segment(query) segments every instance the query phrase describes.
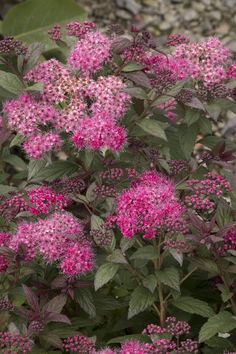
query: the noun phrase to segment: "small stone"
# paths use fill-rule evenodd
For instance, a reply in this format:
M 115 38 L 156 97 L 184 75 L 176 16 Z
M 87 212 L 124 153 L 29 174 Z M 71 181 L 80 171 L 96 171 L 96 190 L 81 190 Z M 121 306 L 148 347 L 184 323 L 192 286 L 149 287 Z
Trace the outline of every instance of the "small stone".
M 221 17 L 221 12 L 219 11 L 212 11 L 209 13 L 209 17 L 214 20 L 219 21 L 220 21 L 222 16 Z
M 227 23 L 223 23 L 217 28 L 216 29 L 216 33 L 222 34 L 226 34 L 228 33 L 230 28 L 228 24 Z
M 185 21 L 190 22 L 199 18 L 199 16 L 197 12 L 193 9 L 188 9 L 184 14 L 184 19 Z
M 178 20 L 178 18 L 177 14 L 173 12 L 171 12 L 167 13 L 164 17 L 166 22 L 170 23 L 172 25 L 177 24 Z
M 172 27 L 170 23 L 166 21 L 162 21 L 159 25 L 160 26 L 158 26 L 160 30 L 164 31 L 168 30 Z
M 202 12 L 205 10 L 205 5 L 202 3 L 194 2 L 193 4 L 193 8 L 197 11 Z
M 116 0 L 117 5 L 118 7 L 126 9 L 134 15 L 136 15 L 140 12 L 141 8 L 141 5 L 139 4 L 134 0 Z
M 234 40 L 230 41 L 227 45 L 227 46 L 231 51 L 236 52 L 236 40 Z
M 120 19 L 128 20 L 132 19 L 132 17 L 127 11 L 123 10 L 117 10 L 116 13 L 117 17 L 122 18 Z

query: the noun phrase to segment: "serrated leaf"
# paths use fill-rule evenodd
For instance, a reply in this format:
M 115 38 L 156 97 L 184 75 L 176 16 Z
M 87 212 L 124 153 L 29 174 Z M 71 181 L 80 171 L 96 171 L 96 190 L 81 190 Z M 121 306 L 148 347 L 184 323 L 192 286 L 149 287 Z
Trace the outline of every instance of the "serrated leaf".
M 142 87 L 149 88 L 149 89 L 152 88 L 151 83 L 148 77 L 144 72 L 140 71 L 138 71 L 134 72 L 124 73 L 123 75 L 127 78 L 132 81 L 137 85 Z
M 43 168 L 35 175 L 34 174 L 34 179 L 39 180 L 52 181 L 59 178 L 66 176 L 68 177 L 72 175 L 74 173 L 78 171 L 78 167 L 75 163 L 68 161 L 57 161 L 52 164 L 48 166 Z
M 187 109 L 185 116 L 185 120 L 189 128 L 192 124 L 193 124 L 198 121 L 200 117 L 200 113 L 199 110 L 188 108 L 190 109 Z
M 0 184 L 0 195 L 4 195 L 12 192 L 14 192 L 18 189 L 15 187 L 6 185 Z
M 170 248 L 172 249 L 168 249 L 169 252 L 172 256 L 180 265 L 181 267 L 183 264 L 183 253 L 181 253 L 177 252 L 177 250 Z
M 130 72 L 137 71 L 142 69 L 143 68 L 134 61 L 133 62 L 129 62 L 128 64 L 123 67 L 122 71 L 125 72 Z
M 132 292 L 129 304 L 128 319 L 129 319 L 141 312 L 142 312 L 154 303 L 155 299 L 155 296 L 146 288 L 142 286 L 139 286 Z
M 149 245 L 150 246 L 145 246 L 141 248 L 134 252 L 130 258 L 130 259 L 134 260 L 135 259 L 139 259 L 150 260 L 157 259 L 158 257 L 158 253 L 156 249 L 153 246 Z
M 67 300 L 66 296 L 64 295 L 58 295 L 56 296 L 43 306 L 43 311 L 48 312 L 60 313 L 65 305 Z
M 28 304 L 35 312 L 38 308 L 39 311 L 39 306 L 38 299 L 34 292 L 30 288 L 23 284 L 22 286 L 24 294 L 26 298 Z
M 196 123 L 194 124 L 192 124 L 191 127 L 186 126 L 188 125 L 183 124 L 180 126 L 178 131 L 179 139 L 180 146 L 184 154 L 187 159 L 190 159 L 192 153 L 194 149 L 194 147 L 196 140 L 198 131 Z
M 124 238 L 122 238 L 120 242 L 120 247 L 123 253 L 124 253 L 133 246 L 135 242 L 135 238 L 128 239 Z
M 90 290 L 85 288 L 83 289 L 81 288 L 76 290 L 76 300 L 84 311 L 91 317 L 96 317 L 96 310 L 93 297 Z
M 192 259 L 192 264 L 202 270 L 205 271 L 210 272 L 208 273 L 218 274 L 219 272 L 217 265 L 213 260 L 206 258 L 196 257 Z
M 107 255 L 107 260 L 112 263 L 122 264 L 126 264 L 128 263 L 125 257 L 122 253 L 121 250 L 117 249 L 115 250 L 108 256 Z
M 223 200 L 218 203 L 216 213 L 216 219 L 217 223 L 219 226 L 221 228 L 228 224 L 232 221 L 232 213 L 231 209 L 229 205 L 226 201 Z
M 180 280 L 179 273 L 177 269 L 173 267 L 169 267 L 171 268 L 166 268 L 162 270 L 156 271 L 156 274 L 155 272 L 158 281 L 171 288 L 177 290 L 175 291 L 180 291 Z
M 18 96 L 22 93 L 24 89 L 24 85 L 23 84 L 17 76 L 9 72 L 1 71 L 0 72 L 0 88 L 4 89 L 2 90 L 5 90 L 0 92 L 0 96 L 8 98 L 13 98 Z M 5 92 L 5 95 L 3 95 L 3 92 Z
M 50 333 L 46 332 L 48 333 L 43 333 L 40 335 L 41 339 L 42 339 L 49 344 L 57 348 L 63 349 L 63 343 L 58 335 L 54 333 Z
M 147 133 L 151 135 L 167 141 L 167 138 L 164 130 L 160 124 L 155 120 L 151 119 L 144 119 L 140 122 L 136 124 L 141 128 Z
M 4 161 L 16 168 L 16 169 L 21 170 L 25 170 L 27 167 L 26 163 L 18 156 L 16 155 L 10 154 L 6 156 L 3 158 L 3 162 Z
M 24 137 L 18 134 L 16 134 L 13 139 L 12 139 L 10 144 L 9 147 L 10 148 L 14 146 L 20 146 L 23 142 L 25 139 Z
M 143 279 L 143 283 L 142 281 L 144 287 L 150 290 L 151 294 L 152 293 L 154 292 L 157 285 L 157 279 L 155 275 L 151 274 L 149 275 Z
M 56 46 L 52 41 L 48 40 L 47 31 L 50 28 L 59 23 L 63 24 L 73 20 L 84 19 L 85 17 L 85 13 L 81 7 L 76 4 L 74 0 L 28 0 L 11 8 L 6 15 L 3 22 L 3 34 L 12 36 L 25 42 L 41 42 L 46 44 L 46 50 Z
M 205 302 L 196 298 L 188 296 L 182 296 L 172 300 L 172 305 L 183 311 L 193 314 L 195 314 L 199 315 L 203 317 L 210 317 L 214 315 L 214 313 L 211 307 Z
M 201 328 L 199 335 L 199 342 L 202 343 L 216 335 L 218 333 L 224 333 L 229 332 L 234 329 L 236 328 L 236 321 L 233 317 L 232 314 L 226 311 L 222 311 L 208 319 L 208 320 Z
M 147 338 L 144 337 L 146 336 L 139 334 L 133 334 L 129 335 L 121 336 L 113 338 L 110 340 L 109 340 L 107 344 L 111 344 L 122 343 L 128 340 L 137 340 L 142 342 L 146 342 Z
M 32 179 L 32 178 L 40 172 L 46 165 L 46 161 L 42 159 L 43 160 L 31 160 L 28 165 L 28 180 Z
M 228 290 L 223 284 L 218 284 L 217 287 L 220 290 L 221 294 L 221 295 L 223 302 L 227 302 L 231 297 L 232 299 L 233 293 Z
M 143 88 L 137 87 L 129 87 L 125 89 L 125 93 L 126 91 L 130 96 L 143 100 L 147 98 L 147 95 Z
M 102 265 L 98 268 L 98 269 L 95 276 L 95 283 L 94 281 L 95 291 L 96 291 L 111 280 L 115 275 L 119 269 L 119 265 L 118 264 L 110 263 L 106 263 Z

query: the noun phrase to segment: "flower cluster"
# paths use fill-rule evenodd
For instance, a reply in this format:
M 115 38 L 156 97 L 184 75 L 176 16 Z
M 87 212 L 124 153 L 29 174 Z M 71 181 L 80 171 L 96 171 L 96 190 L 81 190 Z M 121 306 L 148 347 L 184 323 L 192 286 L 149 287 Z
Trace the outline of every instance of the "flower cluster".
M 198 43 L 181 43 L 180 45 L 176 46 L 172 54 L 174 58 L 178 59 L 184 59 L 188 61 L 189 65 L 189 71 L 190 75 L 193 79 L 198 81 L 202 81 L 206 87 L 216 83 L 222 82 L 226 77 L 225 64 L 230 57 L 230 51 L 223 46 L 219 39 L 213 37 Z
M 84 37 L 87 33 L 92 31 L 96 29 L 96 24 L 93 22 L 89 21 L 85 21 L 82 23 L 81 23 L 77 21 L 73 21 L 75 22 L 71 22 L 66 25 L 67 33 L 68 36 L 74 36 L 80 38 Z
M 7 298 L 0 298 L 0 312 L 1 310 L 8 311 L 13 311 L 15 307 L 10 302 Z
M 0 343 L 1 353 L 4 354 L 22 353 L 23 354 L 28 353 L 32 350 L 32 346 L 33 344 L 30 340 L 29 338 L 20 336 L 20 335 L 9 332 L 1 332 L 0 335 Z
M 41 187 L 36 187 L 24 193 L 20 192 L 5 199 L 1 205 L 0 209 L 5 216 L 5 210 L 10 212 L 9 217 L 14 218 L 18 213 L 26 211 L 33 215 L 48 214 L 55 210 L 62 210 L 68 206 L 70 202 L 70 200 L 60 193 L 56 193 L 53 189 L 45 186 L 39 186 Z M 0 241 L 0 246 L 2 242 Z
M 87 148 L 95 150 L 108 149 L 119 151 L 126 142 L 126 132 L 119 124 L 118 120 L 123 117 L 131 100 L 129 95 L 124 90 L 126 86 L 119 77 L 110 75 L 93 78 L 93 74 L 102 68 L 110 57 L 110 39 L 105 35 L 99 32 L 94 32 L 95 24 L 88 22 L 81 24 L 77 22 L 68 25 L 69 33 L 80 38 L 69 55 L 67 67 L 60 63 L 54 58 L 39 64 L 28 72 L 24 78 L 27 82 L 39 82 L 43 84 L 42 92 L 34 96 L 28 93 L 21 96 L 17 99 L 5 102 L 3 110 L 8 120 L 8 125 L 10 129 L 17 132 L 26 138 L 23 147 L 26 153 L 33 159 L 39 159 L 45 154 L 51 151 L 57 151 L 62 148 L 61 132 L 73 133 L 72 140 L 75 146 L 79 149 Z M 58 27 L 51 29 L 51 36 L 55 39 L 59 39 Z M 80 70 L 80 77 L 74 72 Z
M 189 333 L 191 329 L 190 325 L 184 321 L 178 321 L 175 317 L 167 317 L 164 328 L 158 325 L 150 324 L 144 329 L 142 333 L 146 335 L 150 336 L 151 340 L 152 340 L 152 344 L 144 344 L 148 351 L 146 353 L 151 353 L 166 354 L 173 353 L 177 354 L 188 353 L 198 353 L 198 343 L 191 339 L 183 340 L 179 340 L 180 336 L 185 335 Z M 163 338 L 157 339 L 156 340 L 155 335 L 160 336 L 165 334 L 169 334 L 173 337 L 171 340 Z
M 81 226 L 77 220 L 72 214 L 63 212 L 64 213 L 55 213 L 46 219 L 43 219 L 31 224 L 23 223 L 18 226 L 16 234 L 13 234 L 9 244 L 10 248 L 17 252 L 20 246 L 24 245 L 25 256 L 25 260 L 30 261 L 39 253 L 43 257 L 46 262 L 60 262 L 60 266 L 64 274 L 74 276 L 86 272 L 91 271 L 93 267 L 93 255 L 91 247 L 84 237 Z
M 186 196 L 185 200 L 187 204 L 195 209 L 195 210 L 209 212 L 216 207 L 216 200 L 225 195 L 226 193 L 231 191 L 231 187 L 229 182 L 224 178 L 218 174 L 210 172 L 206 175 L 205 175 L 203 180 L 188 180 L 187 183 L 188 186 L 191 190 L 191 195 Z
M 21 42 L 17 40 L 12 37 L 5 37 L 4 39 L 0 40 L 0 53 L 3 54 L 9 54 L 24 55 L 27 53 L 27 49 Z
M 68 64 L 72 69 L 80 71 L 80 73 L 86 76 L 89 76 L 102 68 L 103 65 L 109 60 L 110 56 L 110 48 L 111 44 L 109 38 L 101 33 L 96 31 L 97 32 L 87 32 L 79 41 L 72 50 L 68 58 Z
M 170 180 L 154 171 L 147 171 L 140 176 L 128 189 L 121 193 L 117 200 L 117 204 L 115 220 L 124 237 L 129 238 L 133 237 L 137 233 L 142 233 L 145 238 L 153 238 L 160 229 L 170 229 L 174 231 L 178 221 L 181 225 L 184 210 L 175 195 L 174 187 Z
M 78 354 L 82 354 L 95 353 L 95 345 L 94 341 L 93 341 L 87 337 L 82 335 L 79 335 L 71 337 L 65 339 L 64 342 L 63 346 L 65 351 L 68 352 L 75 352 Z

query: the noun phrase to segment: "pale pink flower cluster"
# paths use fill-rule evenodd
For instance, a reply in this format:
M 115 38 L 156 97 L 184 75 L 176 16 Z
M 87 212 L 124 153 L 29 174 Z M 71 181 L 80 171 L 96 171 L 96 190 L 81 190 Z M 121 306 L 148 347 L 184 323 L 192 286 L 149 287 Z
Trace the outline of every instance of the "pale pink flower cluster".
M 89 32 L 85 34 L 83 38 L 78 41 L 78 42 L 72 50 L 68 58 L 67 64 L 74 70 L 78 70 L 82 75 L 89 76 L 93 74 L 97 71 L 101 69 L 104 64 L 110 59 L 110 51 L 111 43 L 109 38 L 101 33 L 96 31 L 97 32 Z
M 62 144 L 62 143 L 61 139 L 59 135 L 52 132 L 49 132 L 44 134 L 40 134 L 29 137 L 29 139 L 23 143 L 23 147 L 25 151 L 29 157 L 36 160 L 41 158 L 44 155 L 52 150 L 57 151 L 59 150 Z
M 71 22 L 66 25 L 67 33 L 68 36 L 74 36 L 80 38 L 82 37 L 89 32 L 95 30 L 96 28 L 96 24 L 93 22 L 89 21 L 85 21 L 82 23 L 81 23 L 77 21 L 73 21 L 75 22 Z
M 115 222 L 120 229 L 124 237 L 129 238 L 133 237 L 137 233 L 142 233 L 144 238 L 154 238 L 160 229 L 169 229 L 171 224 L 171 231 L 175 230 L 175 226 L 179 223 L 178 228 L 180 227 L 184 210 L 175 195 L 174 186 L 170 180 L 164 176 L 154 171 L 147 171 L 140 176 L 130 187 L 121 193 L 117 200 L 117 205 L 116 209 Z
M 211 37 L 206 40 L 201 42 L 195 43 L 185 43 L 181 44 L 175 48 L 172 54 L 174 59 L 183 59 L 188 61 L 190 65 L 189 71 L 191 76 L 194 80 L 201 81 L 207 87 L 217 83 L 219 83 L 226 79 L 226 72 L 225 65 L 230 57 L 230 53 L 228 49 L 225 48 L 219 39 L 214 37 Z
M 44 87 L 42 93 L 35 98 L 29 94 L 21 96 L 17 99 L 5 102 L 3 109 L 8 118 L 9 127 L 27 138 L 23 145 L 24 149 L 29 156 L 34 159 L 39 159 L 45 154 L 51 151 L 58 151 L 62 145 L 60 134 L 61 132 L 74 133 L 72 140 L 77 148 L 81 149 L 86 148 L 95 149 L 110 149 L 114 151 L 120 150 L 126 142 L 126 133 L 124 129 L 118 125 L 118 120 L 123 117 L 131 100 L 129 95 L 124 91 L 125 85 L 120 78 L 113 76 L 99 77 L 95 80 L 89 77 L 76 78 L 69 69 L 65 67 L 55 59 L 51 60 L 41 63 L 31 70 L 25 77 L 26 81 L 43 83 Z M 88 32 L 78 43 L 76 47 L 79 51 L 82 42 L 89 36 L 97 36 L 100 38 L 106 37 L 96 32 Z M 88 55 L 91 61 L 96 61 L 98 57 L 95 50 Z M 82 46 L 81 56 L 85 57 Z
M 45 261 L 50 263 L 55 262 L 59 262 L 63 273 L 70 276 L 74 276 L 86 272 L 91 271 L 93 267 L 93 253 L 90 244 L 84 240 L 83 232 L 80 224 L 72 214 L 64 212 L 60 213 L 57 212 L 48 217 L 47 219 L 43 219 L 31 224 L 23 223 L 19 225 L 16 234 L 13 234 L 9 244 L 10 248 L 17 252 L 22 245 L 25 253 L 25 259 L 28 261 L 32 260 L 37 254 L 41 255 Z

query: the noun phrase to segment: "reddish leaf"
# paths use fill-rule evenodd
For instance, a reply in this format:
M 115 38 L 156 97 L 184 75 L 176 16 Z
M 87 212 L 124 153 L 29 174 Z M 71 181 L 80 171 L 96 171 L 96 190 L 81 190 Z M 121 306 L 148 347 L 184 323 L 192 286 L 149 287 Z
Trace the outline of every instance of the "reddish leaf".
M 128 38 L 122 37 L 116 37 L 112 42 L 112 43 L 111 47 L 114 52 L 118 54 L 122 53 L 125 49 L 129 48 L 132 44 L 132 43 Z
M 35 311 L 39 311 L 39 304 L 37 296 L 34 293 L 30 288 L 23 284 L 22 286 L 28 305 Z
M 48 322 L 60 322 L 64 323 L 71 324 L 71 322 L 69 318 L 65 315 L 57 313 L 51 312 L 46 314 L 45 319 Z
M 46 304 L 43 307 L 43 311 L 46 312 L 52 312 L 59 313 L 61 312 L 63 308 L 66 303 L 67 299 L 65 295 L 58 295 L 52 299 Z

